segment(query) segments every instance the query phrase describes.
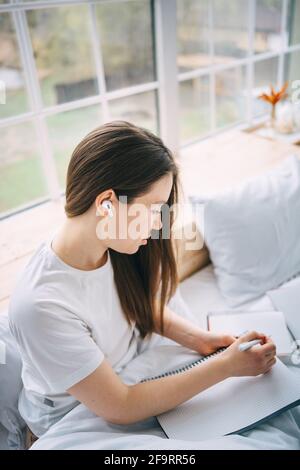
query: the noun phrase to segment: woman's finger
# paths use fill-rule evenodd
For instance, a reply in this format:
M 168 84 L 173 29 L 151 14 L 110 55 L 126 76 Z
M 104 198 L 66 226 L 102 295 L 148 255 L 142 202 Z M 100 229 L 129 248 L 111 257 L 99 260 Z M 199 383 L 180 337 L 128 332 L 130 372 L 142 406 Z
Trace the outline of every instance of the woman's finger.
M 276 358 L 275 357 L 270 360 L 269 359 L 266 365 L 268 368 L 273 366 L 276 362 Z
M 272 342 L 268 342 L 261 346 L 260 351 L 266 354 L 276 354 L 276 347 L 274 343 Z

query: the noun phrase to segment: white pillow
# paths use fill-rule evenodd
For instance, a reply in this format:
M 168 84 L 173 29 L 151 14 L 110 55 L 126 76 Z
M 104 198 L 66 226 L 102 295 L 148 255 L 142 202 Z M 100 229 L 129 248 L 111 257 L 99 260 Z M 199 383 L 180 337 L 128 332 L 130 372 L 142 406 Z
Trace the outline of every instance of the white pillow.
M 205 202 L 201 196 L 189 196 L 192 204 L 204 203 L 204 239 L 209 251 L 220 290 L 229 306 L 235 307 L 265 294 L 267 290 L 275 288 L 295 275 L 300 272 L 300 160 L 295 155 L 291 155 L 266 173 L 249 179 L 235 188 L 209 198 Z

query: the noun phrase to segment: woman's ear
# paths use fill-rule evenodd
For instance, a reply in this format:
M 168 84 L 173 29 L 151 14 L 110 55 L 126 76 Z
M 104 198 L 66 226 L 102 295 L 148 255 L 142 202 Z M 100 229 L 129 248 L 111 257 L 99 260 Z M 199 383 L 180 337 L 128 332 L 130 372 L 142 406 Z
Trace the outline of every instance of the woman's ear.
M 96 216 L 98 216 L 102 215 L 101 211 L 100 206 L 96 206 Z
M 110 201 L 106 200 L 99 204 L 98 205 L 96 208 L 96 216 L 102 216 L 109 215 L 109 217 L 112 217 L 113 215 Z
M 116 198 L 115 194 L 113 190 L 109 190 L 102 193 L 98 195 L 95 201 L 96 211 L 96 216 L 104 216 L 108 214 L 111 218 L 113 216 L 112 205 L 112 201 L 115 197 Z

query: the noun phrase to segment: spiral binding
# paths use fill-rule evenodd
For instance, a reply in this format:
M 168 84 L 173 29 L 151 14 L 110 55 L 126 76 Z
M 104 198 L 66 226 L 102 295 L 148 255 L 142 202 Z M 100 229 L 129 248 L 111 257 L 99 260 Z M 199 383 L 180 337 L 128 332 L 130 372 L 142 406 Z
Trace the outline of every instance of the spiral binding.
M 163 373 L 159 375 L 145 378 L 139 382 L 141 383 L 161 378 L 172 375 L 175 375 L 179 373 L 183 372 L 192 368 L 199 364 L 200 364 L 213 357 L 219 354 L 227 349 L 227 347 L 224 347 L 219 349 L 213 353 L 206 356 L 200 358 L 193 362 L 176 369 Z

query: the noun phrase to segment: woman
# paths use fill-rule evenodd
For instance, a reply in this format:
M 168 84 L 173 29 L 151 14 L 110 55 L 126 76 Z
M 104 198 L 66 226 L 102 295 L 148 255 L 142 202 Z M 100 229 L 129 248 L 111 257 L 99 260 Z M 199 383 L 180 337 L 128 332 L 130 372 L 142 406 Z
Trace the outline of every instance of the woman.
M 24 387 L 19 404 L 20 412 L 35 435 L 40 436 L 54 423 L 80 402 L 86 405 L 92 412 L 110 422 L 118 424 L 132 423 L 167 411 L 227 377 L 241 375 L 256 375 L 267 372 L 275 362 L 275 345 L 264 335 L 252 332 L 238 339 L 230 336 L 208 333 L 190 321 L 179 316 L 166 305 L 176 290 L 177 276 L 172 243 L 169 237 L 162 236 L 162 208 L 171 208 L 177 201 L 178 169 L 171 153 L 161 140 L 150 132 L 126 122 L 119 121 L 106 124 L 92 131 L 75 148 L 68 167 L 66 190 L 65 221 L 56 233 L 40 245 L 20 277 L 10 302 L 10 327 L 19 345 L 23 363 L 22 375 Z M 135 356 L 138 334 L 142 340 L 155 331 L 201 354 L 206 355 L 224 346 L 228 346 L 225 351 L 203 364 L 181 374 L 130 386 L 122 382 L 117 373 Z M 239 342 L 260 338 L 264 345 L 241 354 L 238 350 Z

